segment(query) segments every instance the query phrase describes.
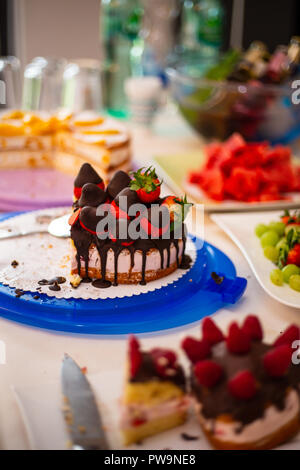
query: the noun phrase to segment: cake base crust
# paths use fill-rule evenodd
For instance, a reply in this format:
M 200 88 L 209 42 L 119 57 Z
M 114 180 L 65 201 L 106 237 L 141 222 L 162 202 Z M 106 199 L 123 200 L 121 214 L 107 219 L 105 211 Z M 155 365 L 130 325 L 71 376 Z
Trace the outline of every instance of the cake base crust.
M 184 423 L 186 419 L 186 411 L 178 411 L 168 416 L 164 416 L 147 422 L 138 426 L 125 429 L 122 430 L 124 445 L 129 445 L 133 443 L 138 442 L 150 436 L 163 432 L 172 428 L 180 425 Z
M 176 261 L 168 267 L 164 269 L 154 270 L 147 270 L 145 273 L 145 281 L 148 282 L 159 279 L 168 275 L 175 271 L 178 267 Z M 142 279 L 142 272 L 129 272 L 127 273 L 118 273 L 117 280 L 118 284 L 135 284 L 139 283 Z M 101 279 L 101 273 L 99 269 L 93 268 L 88 267 L 88 276 L 86 274 L 85 268 L 81 266 L 80 276 L 83 278 L 88 277 L 94 279 Z M 110 272 L 106 272 L 105 279 L 109 281 L 113 282 L 115 278 L 114 273 Z M 71 275 L 79 274 L 78 269 L 74 269 L 71 271 Z M 181 262 L 181 256 L 178 261 Z
M 202 430 L 213 447 L 218 450 L 268 450 L 273 449 L 294 437 L 300 430 L 300 418 L 298 414 L 286 424 L 279 429 L 272 433 L 256 441 L 244 443 L 237 443 L 224 441 L 219 439 L 212 433 L 207 430 L 203 425 L 200 418 L 199 420 Z

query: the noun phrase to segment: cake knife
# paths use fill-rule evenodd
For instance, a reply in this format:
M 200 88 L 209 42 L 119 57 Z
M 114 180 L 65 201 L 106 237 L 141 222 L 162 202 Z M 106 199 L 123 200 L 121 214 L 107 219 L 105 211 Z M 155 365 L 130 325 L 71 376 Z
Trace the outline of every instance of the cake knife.
M 108 450 L 109 448 L 103 427 L 101 418 L 98 410 L 93 392 L 87 379 L 80 368 L 70 356 L 65 355 L 62 365 L 61 374 L 61 378 L 63 397 L 64 401 L 63 410 L 64 417 L 67 424 L 67 428 L 71 438 L 73 450 Z

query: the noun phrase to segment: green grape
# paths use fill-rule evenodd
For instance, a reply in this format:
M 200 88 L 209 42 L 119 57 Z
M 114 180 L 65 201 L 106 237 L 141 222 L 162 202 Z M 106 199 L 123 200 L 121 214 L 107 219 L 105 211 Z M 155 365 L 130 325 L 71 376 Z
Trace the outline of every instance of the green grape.
M 272 283 L 278 286 L 282 286 L 283 284 L 283 275 L 280 269 L 275 269 L 271 271 L 270 275 L 270 279 Z
M 267 246 L 274 246 L 278 243 L 279 239 L 278 233 L 272 230 L 269 230 L 263 234 L 260 239 L 262 247 L 264 248 Z
M 271 222 L 269 225 L 269 230 L 272 230 L 276 232 L 279 236 L 283 236 L 285 232 L 285 229 L 286 225 L 282 222 Z
M 255 234 L 259 237 L 261 237 L 268 229 L 268 227 L 264 224 L 258 224 L 255 229 Z
M 282 270 L 283 278 L 284 282 L 289 283 L 290 277 L 294 275 L 299 275 L 300 273 L 300 268 L 297 266 L 293 264 L 287 264 Z
M 279 255 L 279 251 L 276 247 L 272 246 L 266 246 L 264 249 L 264 256 L 268 259 L 272 261 L 272 262 L 276 264 L 278 261 Z
M 300 292 L 300 275 L 298 274 L 293 274 L 289 279 L 289 286 L 294 290 Z

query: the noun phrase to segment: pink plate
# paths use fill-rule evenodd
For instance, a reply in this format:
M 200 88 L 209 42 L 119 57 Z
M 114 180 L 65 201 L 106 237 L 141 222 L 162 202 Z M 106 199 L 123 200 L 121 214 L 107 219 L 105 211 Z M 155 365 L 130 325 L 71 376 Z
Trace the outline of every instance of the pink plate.
M 72 204 L 73 182 L 74 178 L 52 169 L 17 169 L 13 170 L 2 170 L 0 173 L 0 211 L 12 211 L 33 210 L 48 207 L 64 206 Z

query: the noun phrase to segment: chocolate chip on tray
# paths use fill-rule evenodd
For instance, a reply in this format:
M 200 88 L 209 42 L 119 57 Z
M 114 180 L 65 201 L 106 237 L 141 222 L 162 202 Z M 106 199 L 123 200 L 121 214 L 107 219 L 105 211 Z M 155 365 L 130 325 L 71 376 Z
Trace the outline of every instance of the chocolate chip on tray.
M 16 288 L 15 291 L 15 297 L 19 298 L 20 297 L 26 293 L 21 289 Z
M 49 290 L 56 291 L 60 291 L 61 289 L 61 288 L 58 283 L 59 282 L 55 282 L 49 286 Z
M 213 272 L 212 271 L 211 276 L 215 283 L 219 285 L 224 281 L 224 277 L 223 276 L 219 276 L 217 273 Z

